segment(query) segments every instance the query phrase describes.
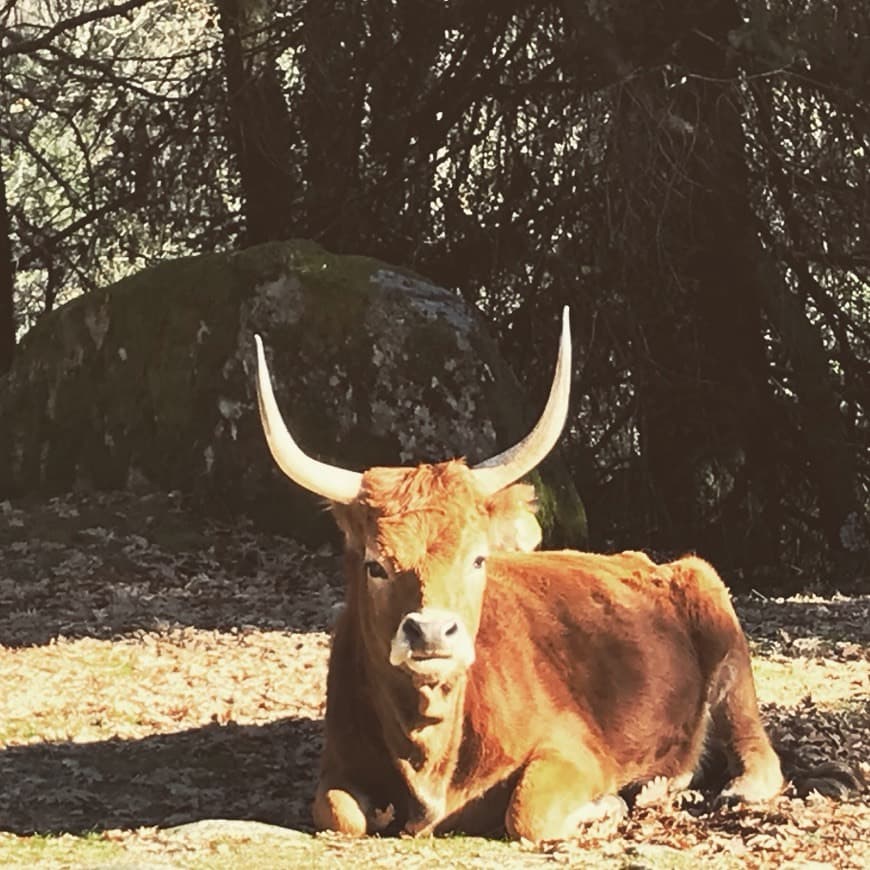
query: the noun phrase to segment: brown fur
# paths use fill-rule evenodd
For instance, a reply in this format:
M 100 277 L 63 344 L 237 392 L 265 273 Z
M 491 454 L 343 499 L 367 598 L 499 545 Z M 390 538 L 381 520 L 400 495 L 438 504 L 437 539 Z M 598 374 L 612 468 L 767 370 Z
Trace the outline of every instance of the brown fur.
M 356 834 L 382 831 L 483 833 L 500 830 L 535 841 L 569 836 L 588 804 L 631 783 L 662 775 L 684 785 L 697 767 L 710 725 L 729 739 L 738 769 L 729 791 L 748 799 L 766 799 L 782 787 L 779 763 L 760 722 L 746 642 L 722 581 L 705 561 L 692 556 L 661 566 L 637 551 L 608 556 L 577 552 L 523 552 L 503 529 L 534 518 L 530 487 L 513 486 L 491 498 L 481 497 L 465 464 L 457 461 L 412 469 L 372 469 L 364 475 L 360 501 L 334 510 L 347 539 L 347 605 L 337 624 L 329 668 L 326 743 L 314 813 L 316 826 Z M 405 613 L 432 606 L 458 614 L 473 636 L 476 659 L 469 669 L 440 683 L 421 682 L 389 663 L 390 642 Z M 374 553 L 389 575 L 383 582 L 369 580 L 362 563 Z M 485 580 L 470 565 L 489 548 Z

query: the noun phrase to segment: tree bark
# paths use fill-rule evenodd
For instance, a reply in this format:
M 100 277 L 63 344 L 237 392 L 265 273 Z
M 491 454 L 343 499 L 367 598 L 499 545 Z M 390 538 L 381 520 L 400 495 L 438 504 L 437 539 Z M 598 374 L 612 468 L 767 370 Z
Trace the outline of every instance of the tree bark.
M 15 286 L 11 247 L 11 229 L 7 205 L 5 181 L 2 160 L 2 153 L 0 153 L 0 376 L 10 369 L 16 349 L 16 332 L 14 302 L 14 290 Z
M 835 551 L 849 548 L 845 529 L 851 526 L 866 533 L 867 525 L 863 510 L 859 504 L 856 488 L 857 473 L 854 449 L 849 443 L 839 408 L 839 400 L 833 379 L 827 354 L 818 330 L 808 318 L 806 309 L 775 266 L 768 258 L 759 258 L 758 286 L 763 289 L 765 311 L 769 321 L 778 334 L 790 362 L 793 387 L 798 399 L 797 406 L 805 458 L 818 500 L 820 524 L 828 542 Z
M 307 150 L 304 172 L 306 187 L 304 206 L 305 233 L 336 252 L 358 252 L 361 246 L 359 232 L 370 224 L 369 205 L 362 200 L 360 180 L 360 154 L 363 142 L 364 97 L 366 80 L 358 58 L 367 40 L 361 32 L 361 9 L 357 0 L 321 0 L 307 3 L 303 21 L 303 51 L 300 61 L 300 71 L 305 84 L 300 107 L 303 140 Z
M 741 21 L 733 0 L 718 0 L 705 8 L 703 34 L 686 23 L 680 9 L 670 8 L 672 18 L 650 20 L 650 44 L 659 43 L 677 72 L 690 72 L 685 79 L 668 82 L 657 69 L 628 84 L 632 98 L 623 100 L 614 123 L 612 156 L 620 163 L 613 175 L 621 204 L 613 247 L 623 262 L 613 264 L 615 274 L 622 274 L 635 325 L 632 340 L 639 405 L 638 426 L 642 458 L 651 494 L 651 545 L 674 551 L 694 549 L 725 564 L 737 553 L 755 560 L 776 560 L 780 506 L 776 433 L 783 425 L 771 389 L 764 340 L 764 321 L 753 256 L 757 246 L 748 183 L 739 103 L 732 92 L 738 69 L 728 50 L 728 32 Z M 641 51 L 633 42 L 643 22 L 625 22 L 626 53 Z
M 245 230 L 243 240 L 246 245 L 287 238 L 294 234 L 298 187 L 292 171 L 292 126 L 276 61 L 277 53 L 270 4 L 265 0 L 217 0 L 223 42 L 228 101 L 229 136 L 237 158 L 244 201 Z

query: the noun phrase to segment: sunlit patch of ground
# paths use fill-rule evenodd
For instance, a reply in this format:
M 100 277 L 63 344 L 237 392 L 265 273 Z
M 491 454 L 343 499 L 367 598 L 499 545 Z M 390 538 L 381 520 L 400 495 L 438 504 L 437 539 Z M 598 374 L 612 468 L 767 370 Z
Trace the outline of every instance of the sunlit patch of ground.
M 115 738 L 134 739 L 214 724 L 263 725 L 285 717 L 322 718 L 329 637 L 325 632 L 293 633 L 247 629 L 229 633 L 185 627 L 164 633 L 146 632 L 112 641 L 89 638 L 60 639 L 44 646 L 5 649 L 0 657 L 0 676 L 5 702 L 0 722 L 0 745 L 16 745 L 55 741 L 90 742 Z

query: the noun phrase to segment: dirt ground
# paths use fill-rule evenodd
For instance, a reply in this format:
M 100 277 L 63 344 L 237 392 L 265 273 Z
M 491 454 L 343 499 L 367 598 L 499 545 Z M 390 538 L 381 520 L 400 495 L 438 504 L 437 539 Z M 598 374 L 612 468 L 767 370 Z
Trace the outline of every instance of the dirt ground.
M 678 855 L 720 866 L 796 866 L 867 867 L 870 861 L 870 809 L 860 781 L 870 773 L 870 595 L 769 597 L 756 593 L 738 598 L 738 609 L 753 646 L 758 687 L 768 725 L 792 785 L 771 806 L 715 808 L 709 791 L 677 804 L 647 789 L 621 824 L 586 830 L 577 840 L 529 853 L 477 840 L 468 848 L 444 840 L 412 846 L 375 840 L 364 846 L 312 836 L 308 809 L 319 758 L 331 613 L 341 598 L 339 554 L 327 546 L 316 553 L 285 537 L 256 531 L 242 521 L 227 526 L 190 511 L 178 494 L 138 496 L 117 493 L 0 504 L 0 832 L 0 864 L 33 864 L 45 840 L 60 854 L 58 867 L 102 862 L 75 844 L 121 844 L 110 861 L 130 860 L 147 846 L 148 861 L 161 866 L 218 866 L 220 854 L 180 846 L 167 831 L 201 830 L 204 820 L 250 820 L 280 827 L 309 866 L 350 866 L 362 859 L 381 867 L 416 848 L 414 866 L 438 866 L 449 853 L 454 866 L 566 864 L 591 867 L 593 855 L 607 866 L 681 866 Z

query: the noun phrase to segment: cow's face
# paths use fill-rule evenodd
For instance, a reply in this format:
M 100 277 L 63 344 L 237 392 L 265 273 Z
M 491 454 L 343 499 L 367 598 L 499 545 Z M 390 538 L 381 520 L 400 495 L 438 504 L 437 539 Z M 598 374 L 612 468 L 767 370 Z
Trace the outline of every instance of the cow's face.
M 304 453 L 287 429 L 274 397 L 262 342 L 256 337 L 258 365 L 257 394 L 265 436 L 276 463 L 295 483 L 329 500 L 347 539 L 349 565 L 348 616 L 359 621 L 362 637 L 373 658 L 412 675 L 417 681 L 436 683 L 465 670 L 474 661 L 474 643 L 483 607 L 487 557 L 491 549 L 533 549 L 540 540 L 540 530 L 530 508 L 530 487 L 514 484 L 542 461 L 556 443 L 566 419 L 571 377 L 570 331 L 566 307 L 552 388 L 541 416 L 529 435 L 512 447 L 470 469 L 462 460 L 409 468 L 377 468 L 361 473 L 322 462 Z
M 360 501 L 347 507 L 335 506 L 336 516 L 346 535 L 352 573 L 353 604 L 363 632 L 376 658 L 411 675 L 415 682 L 434 683 L 450 680 L 465 671 L 474 660 L 474 641 L 479 625 L 484 595 L 487 558 L 491 550 L 532 549 L 540 542 L 540 530 L 534 515 L 532 487 L 517 484 L 487 498 L 478 491 L 472 472 L 460 461 L 408 469 L 372 469 L 364 474 Z

